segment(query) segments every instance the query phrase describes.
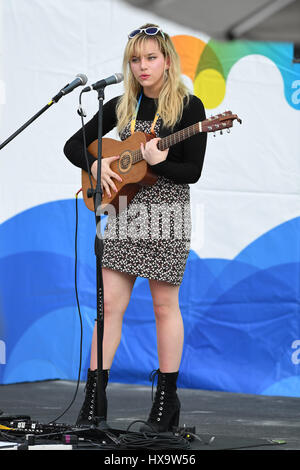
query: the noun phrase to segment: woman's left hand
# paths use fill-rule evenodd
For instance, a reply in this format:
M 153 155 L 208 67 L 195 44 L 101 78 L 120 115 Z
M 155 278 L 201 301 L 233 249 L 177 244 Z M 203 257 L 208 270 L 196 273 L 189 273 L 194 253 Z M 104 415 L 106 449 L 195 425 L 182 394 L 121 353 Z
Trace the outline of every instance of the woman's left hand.
M 141 147 L 141 152 L 144 160 L 146 160 L 149 165 L 154 165 L 166 160 L 168 153 L 169 150 L 160 151 L 157 147 L 158 142 L 161 138 L 153 138 L 144 145 L 142 142 Z

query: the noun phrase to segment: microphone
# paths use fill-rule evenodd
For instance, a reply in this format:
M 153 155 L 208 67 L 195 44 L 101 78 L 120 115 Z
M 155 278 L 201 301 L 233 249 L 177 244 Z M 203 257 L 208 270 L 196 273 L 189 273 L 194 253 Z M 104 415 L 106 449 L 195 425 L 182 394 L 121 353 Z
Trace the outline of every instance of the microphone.
M 124 79 L 124 77 L 122 73 L 117 73 L 105 79 L 103 79 L 83 89 L 82 92 L 87 92 L 93 90 L 97 90 L 101 88 L 103 88 L 109 85 L 116 84 L 122 82 Z
M 71 82 L 71 83 L 64 87 L 61 91 L 63 95 L 66 95 L 71 92 L 77 87 L 82 85 L 82 86 L 86 84 L 88 80 L 85 74 L 77 74 L 76 76 L 77 78 Z
M 73 90 L 79 86 L 82 86 L 86 84 L 88 80 L 86 75 L 82 74 L 77 74 L 75 79 L 69 84 L 68 84 L 51 100 L 57 103 L 62 97 L 68 94 L 73 91 Z

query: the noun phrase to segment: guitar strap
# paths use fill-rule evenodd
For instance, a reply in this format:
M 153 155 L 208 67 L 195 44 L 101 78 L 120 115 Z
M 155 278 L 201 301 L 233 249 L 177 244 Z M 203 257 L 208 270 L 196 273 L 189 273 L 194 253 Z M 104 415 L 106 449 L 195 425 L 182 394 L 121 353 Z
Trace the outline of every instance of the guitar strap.
M 133 134 L 135 132 L 136 120 L 138 113 L 142 97 L 142 92 L 139 97 L 139 98 L 134 115 L 131 121 L 131 134 Z M 159 117 L 159 115 L 157 112 L 156 114 L 151 127 L 150 133 L 154 135 L 155 136 L 154 128 Z

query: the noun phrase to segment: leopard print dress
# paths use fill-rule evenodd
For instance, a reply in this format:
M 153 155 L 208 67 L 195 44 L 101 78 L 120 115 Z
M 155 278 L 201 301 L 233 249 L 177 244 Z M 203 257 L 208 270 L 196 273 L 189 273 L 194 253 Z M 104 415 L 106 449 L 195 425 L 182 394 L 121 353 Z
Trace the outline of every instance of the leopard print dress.
M 176 184 L 170 179 L 159 176 L 155 185 L 143 186 L 130 202 L 125 210 L 116 215 L 109 215 L 103 236 L 104 244 L 102 263 L 103 267 L 153 280 L 162 281 L 175 285 L 181 285 L 190 248 L 191 228 L 190 197 L 190 189 L 188 184 Z M 143 121 L 137 120 L 135 130 L 150 133 L 152 121 Z M 124 140 L 130 136 L 130 123 L 119 137 Z M 158 136 L 162 120 L 158 119 L 154 130 Z

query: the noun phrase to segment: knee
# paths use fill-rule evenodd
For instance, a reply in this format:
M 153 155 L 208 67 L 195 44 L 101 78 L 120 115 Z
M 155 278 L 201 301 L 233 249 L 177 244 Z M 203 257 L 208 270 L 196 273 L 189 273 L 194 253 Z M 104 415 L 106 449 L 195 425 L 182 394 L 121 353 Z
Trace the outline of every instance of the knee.
M 112 299 L 106 292 L 104 299 L 103 308 L 104 306 L 104 315 L 108 315 L 112 313 L 113 307 Z
M 123 311 L 122 305 L 120 305 L 115 295 L 114 295 L 109 292 L 105 292 L 104 299 L 103 307 L 104 309 L 104 318 L 107 317 L 111 318 L 112 317 L 116 317 L 122 316 L 124 312 Z
M 155 303 L 153 304 L 154 310 L 154 312 L 156 320 L 163 320 L 171 318 L 174 314 L 178 314 L 177 313 L 178 308 L 170 303 L 166 302 L 167 303 Z

